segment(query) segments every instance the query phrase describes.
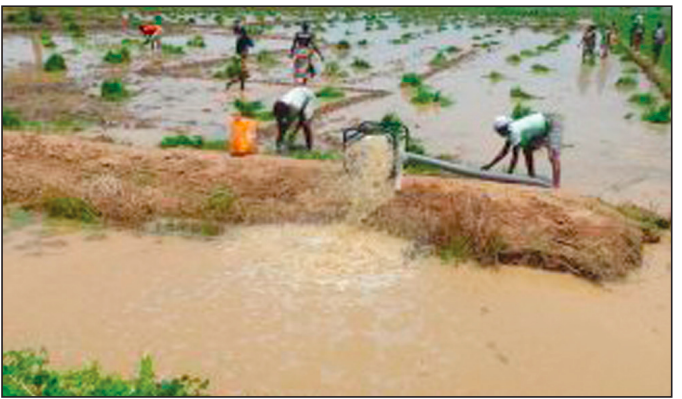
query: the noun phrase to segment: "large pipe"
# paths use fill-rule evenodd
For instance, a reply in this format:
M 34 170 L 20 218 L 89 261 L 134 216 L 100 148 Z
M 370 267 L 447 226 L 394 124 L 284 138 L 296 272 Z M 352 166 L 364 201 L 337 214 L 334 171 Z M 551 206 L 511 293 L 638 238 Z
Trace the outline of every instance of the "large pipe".
M 506 183 L 512 183 L 523 184 L 548 188 L 551 187 L 551 183 L 545 179 L 535 178 L 510 174 L 505 174 L 486 171 L 470 168 L 464 166 L 424 156 L 409 152 L 403 153 L 403 162 L 412 161 L 425 164 L 430 166 L 437 167 L 449 172 L 469 177 Z

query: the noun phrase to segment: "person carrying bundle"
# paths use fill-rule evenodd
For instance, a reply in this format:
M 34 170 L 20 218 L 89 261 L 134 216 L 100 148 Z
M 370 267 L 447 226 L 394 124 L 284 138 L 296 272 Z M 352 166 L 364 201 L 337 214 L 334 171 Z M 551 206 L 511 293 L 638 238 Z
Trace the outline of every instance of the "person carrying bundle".
M 481 168 L 487 171 L 506 157 L 510 150 L 512 150 L 512 157 L 507 173 L 513 173 L 517 163 L 519 152 L 523 150 L 529 177 L 535 177 L 533 153 L 540 148 L 545 146 L 548 150 L 549 160 L 552 166 L 554 188 L 560 188 L 560 166 L 561 132 L 560 126 L 556 119 L 547 114 L 535 113 L 514 121 L 506 116 L 499 116 L 494 123 L 494 130 L 506 140 L 502 149 L 492 161 Z
M 325 58 L 315 44 L 314 34 L 310 30 L 309 22 L 303 22 L 301 31 L 296 33 L 291 47 L 290 54 L 294 61 L 294 79 L 296 83 L 306 85 L 309 79 L 314 78 L 316 73 L 312 58 L 314 54 L 318 55 L 323 62 Z

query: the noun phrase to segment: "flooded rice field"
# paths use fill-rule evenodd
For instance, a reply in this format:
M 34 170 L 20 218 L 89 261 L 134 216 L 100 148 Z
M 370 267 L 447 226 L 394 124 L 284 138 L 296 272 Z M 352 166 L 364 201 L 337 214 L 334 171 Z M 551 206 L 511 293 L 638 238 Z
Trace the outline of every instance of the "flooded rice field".
M 213 239 L 81 228 L 41 222 L 3 228 L 3 344 L 5 348 L 46 347 L 59 367 L 96 359 L 106 368 L 129 374 L 142 354 L 152 353 L 161 375 L 190 373 L 211 379 L 211 394 L 236 395 L 671 395 L 671 245 L 669 236 L 645 248 L 643 268 L 620 282 L 598 285 L 571 275 L 520 267 L 485 268 L 474 264 L 447 265 L 414 243 L 350 224 L 238 226 Z M 343 103 L 324 102 L 314 125 L 317 146 L 337 149 L 342 129 L 364 120 L 378 120 L 391 111 L 397 113 L 432 154 L 447 154 L 466 164 L 481 165 L 489 161 L 503 144 L 491 127 L 496 116 L 510 113 L 516 102 L 509 94 L 515 85 L 538 97 L 524 103 L 536 110 L 560 114 L 563 127 L 562 190 L 618 202 L 633 202 L 668 214 L 671 209 L 671 126 L 641 122 L 639 110 L 615 84 L 625 69 L 633 67 L 614 56 L 588 67 L 580 63 L 579 30 L 568 30 L 569 40 L 556 51 L 545 52 L 513 66 L 505 58 L 556 39 L 556 33 L 457 22 L 442 30 L 417 24 L 403 29 L 397 20 L 387 20 L 388 29 L 365 31 L 365 22 L 335 22 L 319 33 L 326 60 L 319 68 L 336 61 L 348 75 L 344 77 L 317 76 L 313 87 L 339 86 L 347 92 Z M 69 68 L 63 76 L 47 76 L 39 70 L 54 50 L 41 48 L 39 36 L 17 33 L 3 34 L 3 81 L 61 82 L 84 93 L 83 101 L 98 101 L 101 80 L 120 77 L 133 95 L 77 134 L 142 147 L 156 147 L 168 134 L 189 134 L 211 139 L 225 138 L 234 99 L 261 100 L 267 108 L 291 86 L 290 41 L 297 27 L 278 26 L 258 38 L 249 65 L 251 78 L 244 93 L 225 87 L 225 80 L 212 77 L 234 52 L 234 39 L 229 30 L 198 19 L 196 26 L 165 34 L 163 43 L 182 46 L 197 33 L 203 36 L 206 48 L 184 47 L 185 55 L 172 56 L 133 46 L 131 63 L 114 67 L 101 61 L 107 49 L 138 38 L 135 31 L 103 30 L 78 39 L 56 33 L 52 37 Z M 415 106 L 400 82 L 403 74 L 415 72 L 427 77 L 426 82 L 454 102 L 447 107 Z M 437 69 L 429 61 L 450 45 L 458 48 L 452 63 Z M 272 122 L 263 122 L 262 140 L 267 152 L 273 147 Z M 264 49 L 274 54 L 273 64 L 256 62 L 256 54 Z M 359 57 L 373 65 L 368 71 L 353 69 L 350 64 Z M 641 71 L 638 91 L 655 90 Z M 538 173 L 549 176 L 549 163 L 539 155 Z M 548 74 L 532 73 L 533 63 L 550 67 Z M 505 77 L 495 83 L 484 76 L 495 70 Z M 348 52 L 332 46 L 343 39 L 352 45 Z M 500 42 L 484 49 L 476 36 Z M 391 42 L 412 33 L 401 45 Z
M 5 348 L 48 347 L 56 365 L 74 365 L 95 358 L 106 368 L 129 374 L 142 353 L 154 354 L 160 374 L 192 373 L 210 378 L 214 394 L 283 395 L 552 395 L 669 395 L 671 376 L 671 311 L 670 240 L 646 248 L 644 268 L 623 282 L 598 286 L 573 276 L 515 267 L 490 269 L 468 264 L 454 266 L 423 254 L 407 241 L 349 226 L 287 225 L 239 227 L 212 241 L 169 236 L 151 236 L 112 231 L 67 232 L 64 228 L 32 226 L 3 233 L 3 344 Z

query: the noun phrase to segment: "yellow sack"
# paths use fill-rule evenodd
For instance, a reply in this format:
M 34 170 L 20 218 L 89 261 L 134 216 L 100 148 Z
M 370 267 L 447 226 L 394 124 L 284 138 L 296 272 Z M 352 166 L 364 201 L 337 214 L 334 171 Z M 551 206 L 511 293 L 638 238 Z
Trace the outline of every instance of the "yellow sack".
M 235 115 L 230 122 L 230 128 L 231 134 L 229 142 L 229 151 L 232 156 L 243 156 L 257 153 L 257 121 L 243 117 L 239 115 Z

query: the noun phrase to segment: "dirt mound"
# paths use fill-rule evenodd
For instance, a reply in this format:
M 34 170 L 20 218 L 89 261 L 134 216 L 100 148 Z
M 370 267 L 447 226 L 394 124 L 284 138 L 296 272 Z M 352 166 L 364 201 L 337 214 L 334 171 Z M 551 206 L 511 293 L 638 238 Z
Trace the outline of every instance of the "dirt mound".
M 337 183 L 345 174 L 340 163 L 328 161 L 308 161 L 261 156 L 231 158 L 224 153 L 179 149 L 169 150 L 132 148 L 65 137 L 4 133 L 3 138 L 3 203 L 18 202 L 28 207 L 41 209 L 49 198 L 73 197 L 86 199 L 97 209 L 103 219 L 113 223 L 136 226 L 161 216 L 212 220 L 253 224 L 294 222 L 325 223 L 344 220 L 350 209 L 349 196 L 340 194 Z M 366 225 L 431 245 L 454 257 L 473 257 L 484 263 L 528 264 L 551 269 L 567 271 L 594 279 L 619 277 L 640 265 L 643 234 L 638 226 L 598 200 L 569 196 L 542 190 L 465 180 L 428 177 L 406 177 L 401 192 L 379 207 L 362 221 Z M 226 191 L 230 200 L 223 205 Z

